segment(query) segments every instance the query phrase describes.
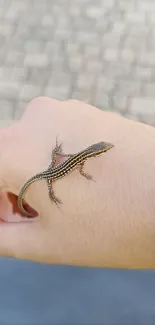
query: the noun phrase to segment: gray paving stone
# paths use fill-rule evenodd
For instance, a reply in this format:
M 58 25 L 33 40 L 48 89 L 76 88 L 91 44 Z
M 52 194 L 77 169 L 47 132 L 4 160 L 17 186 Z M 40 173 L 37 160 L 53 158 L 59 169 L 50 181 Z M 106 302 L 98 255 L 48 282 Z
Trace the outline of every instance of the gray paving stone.
M 143 86 L 142 92 L 144 96 L 145 95 L 147 97 L 151 97 L 155 98 L 155 83 L 145 83 Z
M 98 89 L 97 94 L 96 92 L 95 105 L 98 107 L 105 110 L 110 110 L 112 109 L 112 105 L 111 104 L 109 95 L 102 90 L 103 89 Z
M 40 54 L 34 53 L 36 54 L 27 54 L 24 61 L 24 65 L 30 67 L 44 68 L 46 69 L 49 63 L 49 59 L 47 55 L 45 54 Z
M 19 95 L 20 100 L 23 100 L 30 101 L 34 98 L 43 95 L 41 94 L 41 90 L 38 86 L 27 84 L 25 84 L 21 89 Z
M 12 124 L 13 120 L 14 119 L 6 119 L 4 120 L 0 119 L 0 128 L 5 128 Z
M 23 23 L 29 27 L 33 27 L 38 25 L 38 29 L 39 28 L 40 22 L 40 18 L 37 14 L 37 12 L 33 12 L 33 10 L 30 14 L 29 12 L 28 15 L 24 15 L 22 20 L 22 24 Z
M 124 117 L 130 120 L 132 120 L 138 122 L 141 120 L 142 123 L 142 117 L 141 119 L 140 115 L 134 115 L 128 112 L 124 112 L 123 115 Z
M 148 35 L 150 31 L 150 27 L 147 23 L 146 25 L 140 24 L 132 24 L 128 30 L 128 34 L 131 36 L 141 36 L 143 37 Z
M 104 6 L 102 7 L 108 8 L 112 8 L 115 3 L 115 0 L 101 0 L 101 7 Z
M 102 36 L 103 36 L 108 28 L 110 21 L 109 23 L 109 19 L 107 19 L 106 15 L 106 11 L 104 17 L 105 18 L 99 19 L 97 20 L 95 24 L 95 28 L 97 33 L 102 34 Z
M 70 61 L 72 62 L 69 64 L 64 57 L 58 55 L 54 57 L 51 64 L 52 64 L 52 75 L 53 73 L 56 74 L 57 72 L 58 76 L 61 72 L 63 76 L 63 74 L 69 72 L 67 71 L 71 69 L 70 68 L 74 70 L 75 71 L 77 71 L 78 67 L 78 63 L 75 58 L 75 64 L 72 68 L 72 64 L 74 59 Z
M 68 88 L 71 83 L 71 79 L 69 74 L 61 73 L 57 74 L 59 73 L 54 73 L 50 76 L 52 77 L 49 79 L 48 85 L 53 86 L 57 86 L 59 90 L 60 86 L 61 87 L 68 89 Z
M 7 82 L 10 80 L 13 73 L 13 68 L 11 67 L 12 68 L 8 67 L 0 67 L 0 79 L 3 83 L 4 81 Z
M 22 1 L 17 1 L 11 2 L 13 1 L 8 1 L 8 4 L 6 1 L 6 5 L 8 8 L 7 12 L 12 12 L 12 11 L 17 13 L 20 14 L 24 12 L 24 13 L 27 12 L 28 6 L 28 5 L 25 1 L 21 2 Z M 8 6 L 9 3 L 9 8 Z
M 112 49 L 112 47 L 115 51 L 117 49 L 120 43 L 121 37 L 119 33 L 115 32 L 116 33 L 111 32 L 107 32 L 103 37 L 102 42 L 102 46 L 106 49 Z
M 130 112 L 134 115 L 140 114 L 144 116 L 151 116 L 151 117 L 155 116 L 155 99 L 151 98 L 147 98 L 141 97 L 142 98 L 138 97 L 140 98 L 133 98 L 131 102 L 131 105 Z
M 97 38 L 97 34 L 95 32 L 89 33 L 91 32 L 84 32 L 81 30 L 82 31 L 78 31 L 77 34 L 77 38 L 78 42 L 85 44 L 92 44 L 92 46 L 95 41 L 97 44 L 98 39 Z
M 126 18 L 129 23 L 135 23 L 139 24 L 137 23 L 141 24 L 145 23 L 145 19 L 146 17 L 144 12 L 139 12 L 141 11 L 135 12 L 134 11 L 130 13 L 127 13 Z
M 41 69 L 41 70 L 35 67 L 31 68 L 27 68 L 26 73 L 25 71 L 26 79 L 25 77 L 25 82 L 41 87 L 41 88 L 46 86 L 48 84 L 49 80 L 50 76 L 51 78 L 51 73 L 49 69 Z
M 54 73 L 51 77 L 45 90 L 45 95 L 52 97 L 54 97 L 58 99 L 64 99 L 64 100 L 69 98 L 71 90 L 71 83 L 70 76 L 67 74 L 60 74 L 54 75 Z
M 94 81 L 94 77 L 95 76 L 84 73 L 83 74 L 81 73 L 77 78 L 75 82 L 77 88 L 82 90 L 86 89 L 90 89 L 92 86 Z
M 67 55 L 72 56 L 76 55 L 76 56 L 81 54 L 82 45 L 81 47 L 79 43 L 67 43 L 66 45 L 65 43 L 65 47 L 66 49 Z M 85 49 L 86 53 L 90 50 L 89 49 L 92 49 L 92 47 L 90 44 L 89 48 L 87 44 L 87 48 L 85 45 Z M 86 49 L 88 48 L 88 50 Z
M 5 8 L 1 6 L 0 9 L 0 18 L 4 17 L 5 13 Z
M 82 101 L 86 103 L 91 104 L 92 93 L 88 90 L 86 91 L 85 89 L 84 91 L 80 89 L 77 89 L 73 91 L 71 95 L 72 100 L 73 99 L 76 99 Z
M 20 115 L 22 108 L 32 97 L 44 94 L 48 96 L 53 96 L 60 99 L 77 98 L 106 109 L 116 111 L 124 115 L 144 120 L 151 123 L 149 114 L 147 115 L 147 104 L 145 115 L 143 107 L 142 113 L 132 114 L 134 98 L 141 98 L 144 102 L 149 97 L 154 99 L 155 67 L 155 3 L 151 0 L 71 0 L 48 1 L 36 0 L 4 0 L 0 0 L 0 100 L 5 102 L 8 108 L 11 102 L 15 118 Z M 153 119 L 153 112 L 151 118 Z
M 86 15 L 91 18 L 95 19 L 99 19 L 104 13 L 104 9 L 95 5 L 95 4 L 94 2 L 94 6 L 90 6 L 92 5 L 86 7 Z
M 5 54 L 6 56 L 6 64 L 8 65 L 12 65 L 16 66 L 23 65 L 24 59 L 24 54 L 19 51 L 12 49 L 8 51 L 7 50 Z
M 71 72 L 80 72 L 82 67 L 82 61 L 81 57 L 80 57 L 76 56 L 78 57 L 70 57 L 68 63 L 69 68 Z
M 74 1 L 75 2 L 71 2 L 69 11 L 70 11 L 71 16 L 73 17 L 77 17 L 81 15 L 81 8 L 78 4 L 78 3 Z
M 72 31 L 68 29 L 68 30 L 63 29 L 65 28 L 58 28 L 55 32 L 55 37 L 57 41 L 62 41 L 60 40 L 65 41 L 69 41 L 70 37 L 71 39 Z
M 28 102 L 20 100 L 16 102 L 16 105 L 13 118 L 17 120 L 19 120 L 22 116 L 28 104 Z
M 139 120 L 144 123 L 147 124 L 151 125 L 151 126 L 155 127 L 155 114 L 151 115 L 146 115 L 148 114 L 142 115 L 140 114 Z
M 140 95 L 140 92 L 142 88 L 142 85 L 140 81 L 134 81 L 132 80 L 128 81 L 124 80 L 119 80 L 117 83 L 117 93 L 119 93 L 121 95 L 128 96 L 132 97 L 138 95 Z M 144 86 L 145 87 L 146 83 Z
M 96 34 L 96 30 L 95 25 L 96 25 L 96 21 L 92 19 L 87 17 L 86 15 L 85 18 L 81 12 L 81 15 L 79 15 L 75 17 L 71 18 L 73 19 L 73 30 L 75 30 L 79 36 L 80 41 L 87 43 L 89 40 L 89 42 L 93 40 L 93 39 Z
M 70 98 L 70 92 L 69 88 L 67 89 L 66 87 L 59 89 L 56 87 L 46 87 L 46 90 L 45 88 L 44 94 L 45 96 L 54 98 L 58 100 L 66 100 Z
M 153 12 L 150 13 L 148 19 L 149 17 L 149 22 L 153 24 L 155 23 L 155 13 L 154 12 L 152 13 Z
M 111 97 L 111 101 L 113 109 L 123 114 L 127 111 L 128 107 L 128 99 L 129 101 L 128 97 L 121 93 L 121 94 L 119 93 L 117 93 Z
M 101 77 L 99 77 L 97 81 L 97 85 L 98 89 L 99 89 L 107 93 L 112 93 L 113 89 L 114 90 L 116 82 L 114 79 L 110 79 L 109 77 L 107 78 L 103 76 Z
M 32 28 L 26 25 L 27 24 L 19 23 L 16 27 L 16 32 L 15 36 L 20 39 L 21 39 L 22 37 L 25 42 L 29 37 L 31 34 Z
M 12 100 L 16 99 L 18 95 L 20 90 L 20 86 L 19 84 L 15 84 L 13 81 L 12 83 L 6 82 L 0 82 L 0 98 L 6 100 Z
M 135 74 L 134 72 L 134 76 L 137 80 L 141 81 L 139 80 L 144 81 L 149 81 L 151 80 L 152 70 L 150 67 L 146 67 L 138 66 L 134 69 Z
M 34 40 L 29 40 L 25 41 L 25 48 L 24 46 L 25 51 L 29 53 L 34 53 L 32 52 L 36 53 L 39 52 L 37 53 L 41 52 L 42 47 L 42 43 L 38 41 Z
M 99 55 L 100 53 L 100 46 L 98 43 L 98 45 L 93 47 L 90 45 L 86 45 L 84 49 L 84 53 L 85 57 L 89 60 L 93 58 L 96 58 L 97 62 L 100 61 Z M 76 46 L 76 48 L 76 53 L 80 50 L 78 47 L 78 50 Z M 72 49 L 71 50 L 72 52 Z
M 55 23 L 54 18 L 51 14 L 45 14 L 43 17 L 41 22 L 43 26 L 50 27 L 52 26 L 53 27 Z
M 140 54 L 139 61 L 141 64 L 149 66 L 155 66 L 155 51 L 152 51 L 148 52 L 143 52 Z
M 120 55 L 120 59 L 125 62 L 130 63 L 132 63 L 134 61 L 135 57 L 135 56 L 132 50 L 128 49 L 123 49 L 122 51 L 121 49 Z
M 105 60 L 110 61 L 117 61 L 118 57 L 118 50 L 116 49 L 106 49 L 104 53 L 104 56 Z
M 14 31 L 14 27 L 15 29 L 14 25 L 9 24 L 1 23 L 0 28 L 0 36 L 7 37 L 12 35 Z
M 141 52 L 147 48 L 147 39 L 143 36 L 141 36 L 139 37 L 127 34 L 127 35 L 124 41 L 124 49 L 132 50 L 135 55 L 137 55 L 137 51 L 138 53 L 138 61 L 140 57 L 143 52 Z
M 121 10 L 122 10 L 126 12 L 130 12 L 136 10 L 136 2 L 131 0 L 120 0 L 118 1 L 118 5 L 120 9 Z
M 150 12 L 155 11 L 155 5 L 154 1 L 147 0 L 143 0 L 139 2 L 139 9 L 145 12 Z
M 126 63 L 120 62 L 120 59 L 119 62 L 113 62 L 109 64 L 105 61 L 103 65 L 103 72 L 105 76 L 111 78 L 116 79 L 116 81 L 122 79 L 128 78 L 129 80 L 131 77 L 131 69 L 130 65 Z
M 12 101 L 2 100 L 0 98 L 0 107 L 1 111 L 0 118 L 2 120 L 7 120 L 11 119 L 9 120 L 13 119 L 13 116 L 14 106 Z
M 10 10 L 9 9 L 5 15 L 6 22 L 7 20 L 10 24 L 10 21 L 12 23 L 16 23 L 18 20 L 18 14 L 14 11 Z
M 98 75 L 102 68 L 102 62 L 98 60 L 88 60 L 86 64 L 86 68 L 85 66 L 86 72 L 88 72 L 86 71 L 93 73 L 95 77 L 96 73 Z
M 113 28 L 113 32 L 115 33 L 119 33 L 120 34 L 124 33 L 127 28 L 125 22 L 121 21 L 116 21 L 115 23 L 114 21 Z
M 11 81 L 15 81 L 13 82 L 22 84 L 22 82 L 23 82 L 27 79 L 28 75 L 28 70 L 23 67 L 14 67 L 11 75 Z
M 57 57 L 57 56 L 59 57 L 61 56 L 62 58 L 62 41 L 59 40 L 58 42 L 51 41 L 47 41 L 44 46 L 44 50 L 46 54 L 47 53 L 48 56 L 51 62 L 53 62 L 51 61 Z M 65 48 L 65 43 L 64 46 Z

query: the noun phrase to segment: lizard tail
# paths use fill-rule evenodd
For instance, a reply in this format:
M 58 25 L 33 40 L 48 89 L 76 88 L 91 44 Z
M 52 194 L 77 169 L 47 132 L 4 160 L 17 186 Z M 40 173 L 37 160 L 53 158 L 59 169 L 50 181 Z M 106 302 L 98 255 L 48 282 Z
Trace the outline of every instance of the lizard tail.
M 40 174 L 38 174 L 36 175 L 31 178 L 25 183 L 21 189 L 19 194 L 18 197 L 18 202 L 17 200 L 19 210 L 27 217 L 30 218 L 34 218 L 35 216 L 27 211 L 25 209 L 23 206 L 23 201 L 22 203 L 24 193 L 31 184 L 39 179 Z

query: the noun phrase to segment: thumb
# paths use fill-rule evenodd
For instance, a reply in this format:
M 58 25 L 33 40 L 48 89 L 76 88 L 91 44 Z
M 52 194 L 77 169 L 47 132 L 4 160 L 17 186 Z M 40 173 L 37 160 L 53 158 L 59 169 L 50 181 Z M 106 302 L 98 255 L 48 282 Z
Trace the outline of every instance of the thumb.
M 21 258 L 25 259 L 26 258 L 31 258 L 31 255 L 35 256 L 35 251 L 38 245 L 37 243 L 40 243 L 39 220 L 38 221 L 32 219 L 28 220 L 19 214 L 17 207 L 17 196 L 10 192 L 4 191 L 0 193 L 0 256 Z
M 16 213 L 17 196 L 12 193 L 4 192 L 0 194 L 0 214 L 6 217 L 0 220 L 0 256 L 16 258 L 44 263 L 49 263 L 53 262 L 53 256 L 57 254 L 51 254 L 57 251 L 58 243 L 59 239 L 49 227 L 49 223 L 43 218 L 42 221 L 40 218 L 28 219 L 21 217 L 17 210 Z M 4 220 L 8 219 L 9 221 Z
M 15 194 L 6 192 L 5 191 L 0 193 L 0 252 L 0 256 L 19 258 L 37 261 L 44 261 L 46 254 L 49 242 L 47 236 L 46 226 L 45 223 L 43 228 L 39 218 L 29 219 L 22 217 L 18 211 L 17 202 L 17 197 Z

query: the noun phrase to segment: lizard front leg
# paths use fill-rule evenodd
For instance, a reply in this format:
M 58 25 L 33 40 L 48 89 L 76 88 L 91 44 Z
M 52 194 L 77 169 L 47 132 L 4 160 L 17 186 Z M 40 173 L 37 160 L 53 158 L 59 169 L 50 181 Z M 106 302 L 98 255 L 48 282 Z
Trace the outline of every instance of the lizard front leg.
M 56 163 L 56 156 L 59 155 L 61 157 L 66 157 L 68 158 L 74 156 L 71 154 L 66 154 L 62 152 L 62 147 L 63 143 L 62 143 L 58 145 L 58 141 L 56 137 L 56 145 L 54 149 L 52 150 L 51 161 L 50 166 L 49 164 L 48 170 L 53 169 L 51 168 L 55 167 Z
M 62 144 L 64 143 L 62 143 L 58 145 L 58 141 L 56 137 L 56 145 L 54 149 L 52 150 L 51 161 L 50 166 L 49 164 L 48 170 L 52 170 L 56 165 L 56 156 L 59 155 L 61 157 L 69 157 L 74 156 L 70 154 L 66 154 L 62 152 Z M 53 201 L 58 205 L 62 203 L 55 195 L 52 187 L 52 182 L 50 178 L 47 178 L 47 183 L 49 194 L 50 199 L 53 203 Z
M 62 143 L 58 145 L 58 142 L 56 137 L 56 145 L 54 149 L 52 151 L 51 158 L 51 162 L 48 168 L 48 170 L 53 169 L 51 168 L 55 167 L 56 163 L 56 157 L 57 155 L 61 155 L 62 153 Z

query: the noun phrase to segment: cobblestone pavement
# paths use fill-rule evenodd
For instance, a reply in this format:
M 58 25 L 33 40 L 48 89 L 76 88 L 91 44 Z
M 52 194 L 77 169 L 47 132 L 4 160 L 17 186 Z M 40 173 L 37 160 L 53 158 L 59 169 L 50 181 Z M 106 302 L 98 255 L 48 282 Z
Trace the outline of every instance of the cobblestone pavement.
M 0 97 L 0 119 L 13 119 L 19 117 L 27 103 L 36 96 L 48 96 L 60 99 L 75 98 L 85 101 L 102 109 L 116 111 L 130 118 L 137 119 L 155 126 L 155 0 L 149 0 L 21 0 L 0 0 Z

